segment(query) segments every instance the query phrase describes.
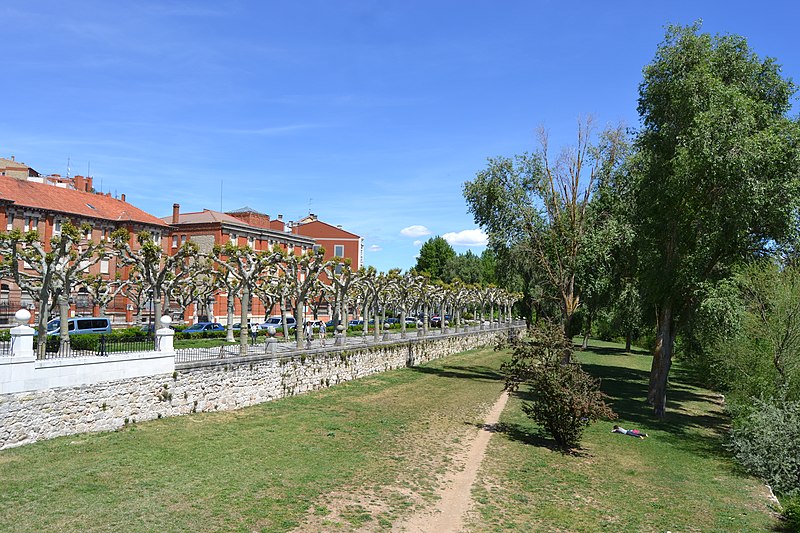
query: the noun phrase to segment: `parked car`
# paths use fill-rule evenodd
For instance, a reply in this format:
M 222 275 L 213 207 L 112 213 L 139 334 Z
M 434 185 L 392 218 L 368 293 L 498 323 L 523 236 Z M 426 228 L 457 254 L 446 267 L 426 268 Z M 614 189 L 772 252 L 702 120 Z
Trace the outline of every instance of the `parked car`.
M 433 315 L 430 319 L 430 325 L 434 327 L 441 327 L 441 317 L 438 315 Z M 445 321 L 448 322 L 450 321 L 450 317 L 449 315 L 445 315 Z
M 211 331 L 224 331 L 226 328 L 219 323 L 215 322 L 199 322 L 183 330 L 184 333 L 193 333 Z
M 260 325 L 261 329 L 267 329 L 270 327 L 274 327 L 277 332 L 283 329 L 283 323 L 281 315 L 277 315 L 269 318 L 263 323 Z M 296 322 L 295 318 L 291 316 L 287 316 L 286 322 L 290 330 L 296 328 Z
M 349 321 L 348 326 L 353 327 L 363 326 L 364 322 L 363 319 L 355 319 Z
M 74 317 L 67 320 L 69 335 L 88 334 L 102 334 L 111 333 L 111 324 L 109 318 L 91 317 Z M 47 335 L 59 335 L 61 323 L 60 319 L 53 319 L 47 323 Z
M 421 320 L 416 317 L 410 316 L 411 317 L 406 317 L 405 320 L 406 325 L 415 325 L 413 326 L 421 327 L 423 324 L 422 320 Z
M 241 322 L 240 322 L 232 324 L 232 329 L 236 331 L 242 330 L 241 329 Z M 254 323 L 250 322 L 248 324 L 248 329 Z
M 385 322 L 391 325 L 398 324 L 400 323 L 400 319 L 399 318 L 391 317 L 390 318 L 386 318 Z

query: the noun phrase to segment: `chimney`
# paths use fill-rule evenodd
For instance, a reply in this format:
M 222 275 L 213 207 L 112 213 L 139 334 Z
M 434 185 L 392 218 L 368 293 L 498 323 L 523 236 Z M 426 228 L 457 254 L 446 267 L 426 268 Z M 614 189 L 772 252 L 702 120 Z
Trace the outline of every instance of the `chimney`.
M 13 154 L 11 157 L 12 162 L 13 161 L 15 161 L 15 157 Z
M 86 182 L 86 192 L 90 192 L 93 190 L 93 186 L 92 184 L 93 178 L 88 176 L 85 178 Z
M 120 200 L 123 202 L 127 201 L 126 200 L 126 196 L 123 192 L 120 197 Z
M 283 217 L 283 215 L 282 214 L 278 214 L 277 219 L 277 220 L 282 221 Z
M 73 179 L 73 185 L 76 190 L 81 191 L 86 191 L 86 189 L 84 179 L 82 175 L 76 175 Z
M 179 214 L 180 206 L 178 203 L 174 203 L 173 206 L 172 219 L 172 223 L 174 224 L 178 224 L 179 222 Z

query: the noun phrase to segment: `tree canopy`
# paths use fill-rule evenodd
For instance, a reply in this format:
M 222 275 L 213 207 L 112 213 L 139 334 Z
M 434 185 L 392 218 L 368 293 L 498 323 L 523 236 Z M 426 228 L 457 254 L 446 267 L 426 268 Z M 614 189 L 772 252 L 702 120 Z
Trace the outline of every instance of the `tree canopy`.
M 636 176 L 634 222 L 639 250 L 640 276 L 646 302 L 658 309 L 657 339 L 648 397 L 657 415 L 664 415 L 667 381 L 676 333 L 696 302 L 694 297 L 701 283 L 729 275 L 732 265 L 767 252 L 786 236 L 797 220 L 800 131 L 797 121 L 787 117 L 796 88 L 791 81 L 782 77 L 775 59 L 760 59 L 749 47 L 744 37 L 732 35 L 714 36 L 700 32 L 699 23 L 689 27 L 671 26 L 652 63 L 645 67 L 638 107 L 643 126 L 637 136 L 632 171 Z

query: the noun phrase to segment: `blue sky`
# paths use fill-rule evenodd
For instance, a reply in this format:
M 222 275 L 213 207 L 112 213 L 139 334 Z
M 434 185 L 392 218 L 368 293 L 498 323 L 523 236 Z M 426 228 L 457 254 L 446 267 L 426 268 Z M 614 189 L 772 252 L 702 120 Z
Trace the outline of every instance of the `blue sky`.
M 412 267 L 421 242 L 434 235 L 447 235 L 460 253 L 481 240 L 461 194 L 462 184 L 485 166 L 486 158 L 537 149 L 535 130 L 544 125 L 555 148 L 572 143 L 578 118 L 591 113 L 598 125 L 621 122 L 637 127 L 636 102 L 642 67 L 650 61 L 668 23 L 687 24 L 702 18 L 705 32 L 744 34 L 757 54 L 776 57 L 787 76 L 800 80 L 796 26 L 800 9 L 795 2 L 679 2 L 411 1 L 199 2 L 141 1 L 133 2 L 4 0 L 1 5 L 3 81 L 0 85 L 0 157 L 15 156 L 41 172 L 66 174 L 68 158 L 72 174 L 93 174 L 96 188 L 127 196 L 129 202 L 158 216 L 168 216 L 175 201 L 186 211 L 248 207 L 293 221 L 310 212 L 365 237 L 365 262 L 383 270 Z

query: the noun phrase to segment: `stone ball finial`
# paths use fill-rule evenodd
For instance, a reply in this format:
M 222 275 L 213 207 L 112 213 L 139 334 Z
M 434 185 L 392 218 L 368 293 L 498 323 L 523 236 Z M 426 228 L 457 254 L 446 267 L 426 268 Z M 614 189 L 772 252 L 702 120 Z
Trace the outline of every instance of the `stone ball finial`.
M 342 333 L 343 332 L 345 328 L 344 325 L 340 324 L 336 326 L 336 330 L 340 333 Z
M 391 325 L 387 322 L 383 324 L 384 328 L 384 329 L 388 330 L 389 329 Z
M 270 337 L 274 337 L 276 333 L 276 330 L 274 326 L 270 326 L 267 328 L 267 332 Z
M 172 321 L 171 317 L 168 315 L 164 315 L 160 318 L 160 322 L 162 326 L 163 327 L 169 327 Z
M 20 325 L 24 325 L 28 323 L 31 317 L 31 312 L 26 309 L 20 309 L 15 313 L 14 318 L 16 322 Z

